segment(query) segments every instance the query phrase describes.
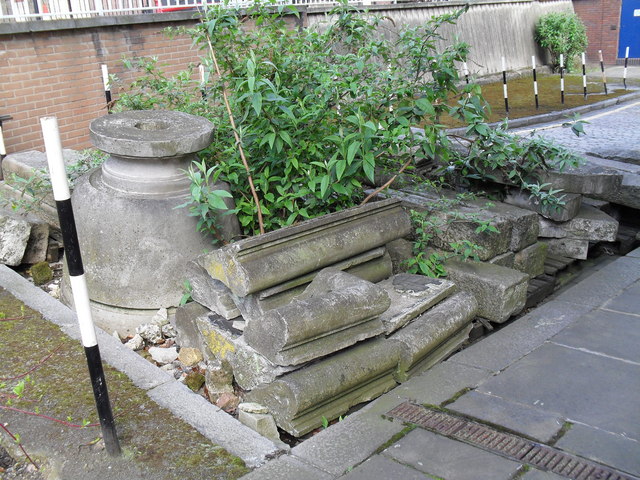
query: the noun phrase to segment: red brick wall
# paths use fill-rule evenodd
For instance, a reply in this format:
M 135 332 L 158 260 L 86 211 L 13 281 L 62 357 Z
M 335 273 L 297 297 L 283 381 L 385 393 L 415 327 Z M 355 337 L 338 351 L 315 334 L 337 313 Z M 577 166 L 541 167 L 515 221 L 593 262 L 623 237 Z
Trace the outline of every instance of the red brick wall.
M 67 148 L 80 149 L 91 147 L 87 129 L 91 120 L 106 114 L 104 90 L 100 64 L 108 64 L 109 72 L 117 75 L 126 82 L 133 78 L 133 73 L 125 71 L 121 57 L 157 56 L 160 64 L 167 63 L 166 72 L 172 73 L 187 67 L 189 63 L 198 61 L 197 51 L 192 49 L 190 39 L 186 37 L 168 38 L 161 31 L 169 24 L 157 23 L 148 23 L 83 29 L 24 33 L 0 36 L 0 115 L 10 115 L 14 118 L 3 123 L 4 138 L 8 153 L 34 149 L 43 150 L 43 144 L 39 117 L 55 115 L 58 119 L 63 146 Z
M 602 50 L 605 64 L 615 64 L 618 56 L 618 48 L 620 21 L 620 13 L 622 0 L 573 0 L 573 4 L 575 12 L 579 16 L 586 26 L 589 43 L 587 50 L 587 56 L 589 61 L 599 61 L 599 56 L 598 51 Z

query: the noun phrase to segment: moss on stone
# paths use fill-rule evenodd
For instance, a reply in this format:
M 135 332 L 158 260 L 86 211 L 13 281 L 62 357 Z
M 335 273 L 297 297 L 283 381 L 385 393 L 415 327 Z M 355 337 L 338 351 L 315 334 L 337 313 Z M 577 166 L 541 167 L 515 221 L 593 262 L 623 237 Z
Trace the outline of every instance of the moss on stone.
M 205 376 L 198 372 L 191 372 L 186 376 L 185 383 L 192 391 L 196 392 L 204 385 L 205 381 Z
M 34 264 L 30 269 L 30 273 L 35 285 L 42 285 L 52 280 L 53 278 L 53 271 L 50 266 L 48 262 L 44 261 Z

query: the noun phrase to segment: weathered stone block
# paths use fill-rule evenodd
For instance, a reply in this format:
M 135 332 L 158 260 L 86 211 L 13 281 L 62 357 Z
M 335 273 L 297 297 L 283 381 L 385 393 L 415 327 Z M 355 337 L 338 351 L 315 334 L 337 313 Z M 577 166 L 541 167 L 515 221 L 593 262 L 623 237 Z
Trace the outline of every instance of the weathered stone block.
M 267 409 L 265 408 L 265 412 L 246 411 L 246 403 L 241 403 L 238 407 L 238 420 L 245 425 L 257 432 L 261 435 L 274 441 L 279 443 L 280 439 L 276 424 L 272 416 L 267 413 Z
M 557 208 L 553 208 L 543 204 L 538 200 L 529 196 L 531 195 L 518 190 L 513 190 L 505 197 L 504 202 L 521 208 L 531 210 L 549 219 L 556 221 L 568 221 L 577 215 L 582 203 L 582 195 L 574 193 L 568 193 L 560 192 L 557 196 L 561 196 L 564 203 Z
M 276 365 L 264 356 L 248 345 L 246 343 L 242 335 L 233 341 L 234 351 L 230 352 L 226 357 L 232 369 L 235 380 L 238 385 L 245 390 L 251 390 L 261 385 L 271 383 L 278 377 L 302 367 L 302 365 L 292 366 L 287 367 Z
M 397 343 L 374 338 L 314 363 L 306 368 L 288 374 L 267 385 L 261 386 L 248 393 L 245 400 L 262 404 L 267 407 L 274 417 L 279 427 L 295 436 L 300 436 L 322 425 L 322 417 L 331 420 L 345 413 L 354 405 L 373 399 L 394 387 L 396 383 L 393 377 L 400 357 Z
M 622 181 L 622 174 L 615 170 L 587 163 L 579 167 L 568 168 L 561 172 L 553 170 L 548 170 L 540 173 L 540 183 L 550 183 L 554 189 L 561 189 L 565 192 L 583 194 L 604 194 L 617 191 L 621 185 Z
M 47 260 L 47 256 L 49 244 L 49 233 L 50 229 L 48 224 L 35 218 L 28 218 L 31 228 L 29 239 L 23 256 L 22 263 L 29 264 L 34 264 L 45 261 Z
M 245 341 L 252 347 L 278 365 L 296 365 L 324 356 L 352 345 L 357 342 L 381 333 L 385 330 L 379 316 L 389 308 L 390 300 L 385 290 L 372 283 L 338 270 L 327 268 L 319 272 L 306 290 L 287 305 L 267 311 L 260 321 L 249 320 L 244 331 Z
M 539 242 L 526 248 L 515 254 L 513 268 L 521 272 L 528 274 L 530 278 L 532 278 L 543 274 L 545 270 L 545 262 L 547 255 L 548 245 L 543 242 Z
M 240 312 L 236 306 L 232 297 L 229 289 L 221 282 L 212 278 L 202 265 L 202 257 L 199 257 L 193 261 L 188 262 L 186 274 L 192 289 L 191 295 L 193 300 L 203 305 L 228 320 L 235 318 L 240 316 Z
M 509 245 L 509 250 L 516 252 L 536 242 L 538 235 L 538 216 L 535 212 L 512 205 L 500 202 L 492 202 L 483 199 L 469 202 L 469 205 L 482 209 L 495 219 L 495 223 L 498 224 L 498 218 L 504 218 L 511 224 L 511 237 Z
M 400 274 L 377 284 L 385 289 L 391 301 L 391 306 L 380 317 L 386 333 L 389 334 L 403 327 L 412 320 L 453 293 L 456 286 L 448 280 L 431 278 L 420 275 Z
M 240 333 L 232 329 L 229 322 L 215 314 L 212 313 L 200 316 L 196 318 L 196 325 L 206 347 L 203 351 L 206 357 L 207 348 L 211 352 L 212 356 L 222 362 L 228 362 L 229 356 L 236 351 L 235 340 L 240 337 Z
M 310 220 L 294 226 L 236 242 L 213 252 L 206 257 L 205 266 L 212 277 L 221 281 L 231 289 L 234 294 L 241 297 L 282 283 L 383 245 L 391 241 L 408 235 L 411 230 L 410 218 L 402 209 L 399 200 L 390 199 L 364 205 Z
M 0 263 L 11 266 L 17 266 L 21 264 L 27 245 L 29 239 L 31 228 L 30 223 L 20 218 L 0 213 Z
M 589 241 L 584 239 L 562 238 L 559 239 L 555 238 L 540 238 L 540 240 L 548 245 L 548 254 L 571 258 L 585 260 L 588 255 Z
M 515 256 L 515 253 L 510 251 L 492 258 L 487 261 L 487 263 L 493 264 L 509 268 L 513 268 Z
M 207 316 L 210 312 L 208 309 L 196 302 L 191 302 L 177 308 L 173 322 L 177 333 L 176 341 L 182 347 L 196 348 L 205 353 L 204 344 L 200 333 L 196 324 L 196 319 L 201 316 Z
M 570 238 L 594 241 L 616 241 L 619 222 L 602 211 L 590 205 L 583 205 L 580 210 L 577 216 L 567 222 L 557 223 L 544 218 L 540 218 L 540 236 L 552 238 Z
M 486 263 L 470 262 L 464 262 L 449 260 L 445 265 L 450 280 L 454 281 L 460 290 L 474 294 L 478 302 L 478 308 L 477 315 L 494 322 L 501 323 L 524 308 L 526 297 L 528 281 L 528 275 L 512 269 Z
M 400 382 L 407 380 L 411 375 L 427 369 L 434 365 L 454 351 L 466 340 L 471 329 L 471 323 L 477 310 L 478 304 L 474 296 L 466 292 L 459 292 L 443 301 L 388 338 L 388 342 L 398 342 L 401 355 L 395 379 Z
M 393 268 L 393 273 L 396 274 L 406 272 L 407 268 L 406 261 L 413 257 L 413 242 L 405 239 L 398 239 L 387 244 L 387 250 L 391 257 Z

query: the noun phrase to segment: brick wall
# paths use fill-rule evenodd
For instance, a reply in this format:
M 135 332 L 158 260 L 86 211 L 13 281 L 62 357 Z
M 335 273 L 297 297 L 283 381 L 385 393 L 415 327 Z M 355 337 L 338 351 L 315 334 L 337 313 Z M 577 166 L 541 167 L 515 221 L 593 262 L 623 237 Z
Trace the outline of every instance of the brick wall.
M 620 21 L 620 13 L 622 0 L 573 0 L 573 4 L 575 12 L 579 16 L 586 26 L 589 43 L 587 50 L 587 58 L 591 61 L 599 61 L 599 56 L 598 51 L 602 50 L 605 64 L 615 64 L 618 56 L 618 48 Z
M 91 146 L 88 135 L 89 122 L 106 113 L 104 90 L 100 64 L 107 64 L 110 73 L 116 74 L 126 82 L 133 80 L 133 73 L 124 69 L 121 57 L 157 56 L 160 63 L 168 63 L 166 70 L 170 74 L 187 67 L 189 63 L 198 61 L 197 52 L 191 48 L 191 40 L 187 37 L 167 38 L 162 31 L 169 23 L 141 23 L 128 25 L 12 34 L 0 36 L 0 115 L 10 115 L 14 118 L 3 123 L 4 138 L 8 153 L 34 149 L 42 150 L 42 138 L 39 117 L 55 115 L 58 119 L 64 148 L 83 149 Z

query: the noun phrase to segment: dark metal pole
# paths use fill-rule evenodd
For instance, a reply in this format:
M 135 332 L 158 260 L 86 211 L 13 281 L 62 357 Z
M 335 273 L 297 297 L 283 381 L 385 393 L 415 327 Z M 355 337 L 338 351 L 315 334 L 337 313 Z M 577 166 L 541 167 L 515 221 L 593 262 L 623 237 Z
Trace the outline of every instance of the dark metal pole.
M 85 351 L 103 438 L 107 452 L 113 456 L 118 456 L 121 452 L 110 403 L 94 325 L 92 319 L 88 293 L 79 245 L 67 177 L 62 154 L 62 149 L 57 121 L 56 117 L 43 117 L 41 122 L 54 197 L 58 213 L 74 302 L 79 324 L 82 341 Z

